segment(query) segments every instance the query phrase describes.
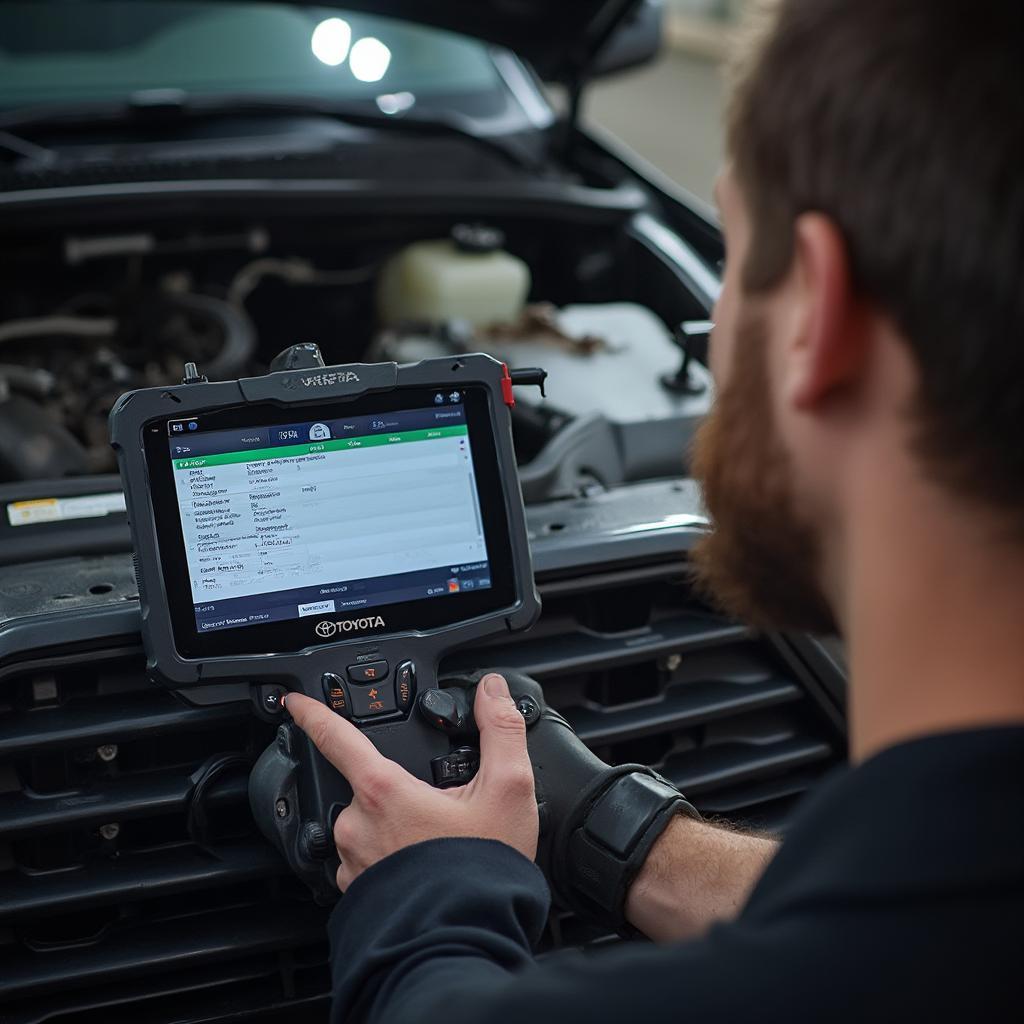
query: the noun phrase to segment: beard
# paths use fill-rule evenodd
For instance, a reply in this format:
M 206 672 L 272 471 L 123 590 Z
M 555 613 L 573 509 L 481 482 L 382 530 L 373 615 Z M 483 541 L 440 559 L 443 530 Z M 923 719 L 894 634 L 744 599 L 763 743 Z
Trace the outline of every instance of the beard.
M 834 633 L 836 624 L 820 583 L 820 540 L 817 531 L 797 513 L 790 459 L 774 425 L 766 362 L 767 338 L 762 321 L 751 315 L 738 326 L 730 379 L 695 438 L 692 465 L 693 473 L 703 486 L 705 502 L 715 530 L 701 539 L 689 556 L 701 588 L 728 614 L 763 629 Z

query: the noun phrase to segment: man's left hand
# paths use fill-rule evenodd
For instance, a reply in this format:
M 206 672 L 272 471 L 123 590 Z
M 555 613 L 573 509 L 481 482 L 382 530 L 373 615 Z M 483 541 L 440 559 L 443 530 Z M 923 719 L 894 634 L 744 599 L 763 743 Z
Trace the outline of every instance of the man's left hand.
M 484 676 L 477 688 L 473 713 L 480 733 L 480 769 L 467 786 L 441 791 L 418 779 L 378 752 L 369 739 L 349 722 L 332 713 L 323 703 L 294 692 L 286 695 L 287 712 L 329 761 L 345 776 L 353 791 L 353 801 L 338 817 L 333 831 L 341 863 L 337 876 L 338 887 L 343 893 L 359 874 L 378 861 L 407 846 L 433 838 L 454 837 L 490 838 L 506 843 L 533 861 L 538 842 L 538 812 L 534 792 L 534 778 L 527 750 L 525 724 L 510 695 L 506 681 L 498 674 Z

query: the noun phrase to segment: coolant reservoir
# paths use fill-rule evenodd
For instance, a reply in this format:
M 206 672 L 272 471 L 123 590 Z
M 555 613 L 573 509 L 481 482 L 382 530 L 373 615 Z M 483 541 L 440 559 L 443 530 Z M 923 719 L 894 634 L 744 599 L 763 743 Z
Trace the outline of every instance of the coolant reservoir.
M 514 320 L 522 310 L 530 288 L 530 272 L 524 262 L 501 248 L 505 239 L 499 230 L 479 225 L 456 225 L 450 238 L 415 242 L 388 259 L 381 272 L 377 292 L 378 309 L 383 323 L 389 326 L 411 322 L 441 323 L 455 318 L 478 326 Z

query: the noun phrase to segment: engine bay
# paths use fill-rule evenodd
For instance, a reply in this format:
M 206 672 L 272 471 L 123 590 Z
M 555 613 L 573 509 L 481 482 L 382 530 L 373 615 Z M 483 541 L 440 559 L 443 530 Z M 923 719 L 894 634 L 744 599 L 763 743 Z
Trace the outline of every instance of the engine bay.
M 526 501 L 534 502 L 683 474 L 686 443 L 711 402 L 711 381 L 704 365 L 682 353 L 691 336 L 676 328 L 679 319 L 706 315 L 698 302 L 675 284 L 670 298 L 654 298 L 648 256 L 622 230 L 576 225 L 415 218 L 288 221 L 271 217 L 260 223 L 206 218 L 194 225 L 161 221 L 148 229 L 120 228 L 20 236 L 0 256 L 6 285 L 0 298 L 0 420 L 6 441 L 0 454 L 0 484 L 108 473 L 116 468 L 107 438 L 107 416 L 117 397 L 127 390 L 175 384 L 186 362 L 195 362 L 211 381 L 263 373 L 278 350 L 299 342 L 317 342 L 330 363 L 388 360 L 406 362 L 483 350 L 514 368 L 541 365 L 549 372 L 548 397 L 521 401 L 514 412 L 514 433 Z

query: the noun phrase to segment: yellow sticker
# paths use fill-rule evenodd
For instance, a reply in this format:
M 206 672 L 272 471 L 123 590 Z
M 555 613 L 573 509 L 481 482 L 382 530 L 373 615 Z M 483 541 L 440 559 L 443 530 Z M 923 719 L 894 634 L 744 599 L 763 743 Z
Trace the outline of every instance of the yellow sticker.
M 126 512 L 124 493 L 119 491 L 65 498 L 55 498 L 35 499 L 9 503 L 7 507 L 8 520 L 11 526 L 22 526 L 73 519 L 98 518 L 113 514 Z

